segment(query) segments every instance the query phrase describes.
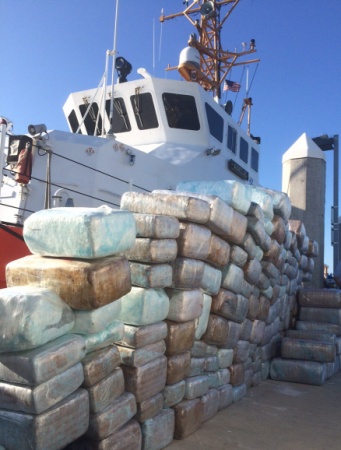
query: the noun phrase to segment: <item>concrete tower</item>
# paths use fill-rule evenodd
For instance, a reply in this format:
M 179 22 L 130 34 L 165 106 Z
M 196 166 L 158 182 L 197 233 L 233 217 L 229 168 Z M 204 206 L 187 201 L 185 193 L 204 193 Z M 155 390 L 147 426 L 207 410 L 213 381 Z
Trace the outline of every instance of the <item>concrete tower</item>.
M 319 246 L 319 256 L 315 258 L 315 262 L 313 279 L 309 286 L 321 289 L 324 285 L 323 277 L 324 255 L 324 239 L 326 175 L 326 167 L 325 156 L 322 150 L 304 133 L 284 154 L 282 158 L 282 190 L 289 196 L 292 206 L 291 218 L 303 221 L 308 237 L 317 241 Z

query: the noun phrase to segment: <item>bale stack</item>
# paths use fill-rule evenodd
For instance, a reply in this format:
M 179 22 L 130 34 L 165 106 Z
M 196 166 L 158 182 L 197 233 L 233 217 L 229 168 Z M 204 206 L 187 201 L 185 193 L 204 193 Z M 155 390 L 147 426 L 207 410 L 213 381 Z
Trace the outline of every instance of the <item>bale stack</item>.
M 340 344 L 341 323 L 340 319 L 341 303 L 340 291 L 331 289 L 301 289 L 298 294 L 299 310 L 299 319 L 296 323 L 296 330 L 289 330 L 281 345 L 281 358 L 275 358 L 271 364 L 271 379 L 318 385 L 322 385 L 330 377 L 337 373 L 340 369 Z
M 86 414 L 86 423 L 81 432 L 62 444 L 67 445 L 83 434 L 84 436 L 73 446 L 82 445 L 84 439 L 95 448 L 110 449 L 119 441 L 122 449 L 128 444 L 138 448 L 141 444 L 141 431 L 137 422 L 131 420 L 136 412 L 136 401 L 133 394 L 125 391 L 123 371 L 120 367 L 120 358 L 118 349 L 112 344 L 121 340 L 124 335 L 124 325 L 119 319 L 122 304 L 120 298 L 131 290 L 130 268 L 127 259 L 119 254 L 133 246 L 135 239 L 135 221 L 130 213 L 103 207 L 97 209 L 79 208 L 59 208 L 34 214 L 25 222 L 24 237 L 34 255 L 12 262 L 7 267 L 7 285 L 35 284 L 40 287 L 31 289 L 43 289 L 47 286 L 72 315 L 72 326 L 67 330 L 74 339 L 81 339 L 84 349 L 80 366 L 82 393 L 88 404 L 73 411 L 73 417 L 67 416 L 69 423 L 76 422 Z M 58 431 L 58 439 L 51 442 L 51 435 L 47 432 L 49 442 L 34 448 L 62 448 L 59 444 L 59 436 L 64 436 L 64 430 L 62 426 Z M 39 315 L 44 318 L 46 313 L 42 307 Z M 44 428 L 40 426 L 40 433 L 45 433 Z M 74 373 L 73 384 L 77 380 Z

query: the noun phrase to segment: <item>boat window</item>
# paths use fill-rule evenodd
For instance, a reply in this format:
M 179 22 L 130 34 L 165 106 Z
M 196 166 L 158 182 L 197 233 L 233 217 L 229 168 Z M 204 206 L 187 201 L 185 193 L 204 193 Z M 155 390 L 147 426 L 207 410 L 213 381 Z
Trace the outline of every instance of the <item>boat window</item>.
M 72 110 L 68 117 L 68 121 L 70 126 L 73 133 L 77 133 L 76 132 L 79 126 L 79 121 L 78 123 L 77 117 L 75 111 L 76 110 Z M 79 131 L 79 134 L 81 134 L 81 131 Z
M 195 131 L 200 129 L 200 125 L 196 106 L 194 97 L 189 95 L 176 94 L 170 93 L 164 93 L 162 97 L 169 127 L 174 128 L 191 130 Z
M 102 119 L 100 115 L 99 116 L 97 125 L 96 134 L 95 131 L 97 118 L 99 109 L 98 110 L 98 106 L 96 102 L 92 103 L 92 104 L 86 117 L 84 120 L 84 125 L 86 129 L 88 135 L 99 135 L 101 134 L 102 124 Z M 82 117 L 84 118 L 84 116 L 89 106 L 88 102 L 83 104 L 79 105 L 80 112 Z
M 256 172 L 258 172 L 259 160 L 259 155 L 258 151 L 254 148 L 252 148 L 251 151 L 251 168 Z
M 206 113 L 207 116 L 210 133 L 213 136 L 219 141 L 222 142 L 223 140 L 223 135 L 224 121 L 222 117 L 207 103 L 205 103 Z
M 246 163 L 248 163 L 248 145 L 247 141 L 243 138 L 241 136 L 240 141 L 240 154 L 239 152 L 240 159 Z
M 228 129 L 228 134 L 227 145 L 230 150 L 235 154 L 236 152 L 237 134 L 237 131 L 232 127 L 229 124 Z
M 113 106 L 113 123 L 112 128 L 114 133 L 119 133 L 131 131 L 131 127 L 124 100 L 119 97 L 114 99 Z M 106 113 L 110 119 L 110 107 L 111 99 L 106 100 Z
M 153 101 L 151 93 L 145 93 L 141 94 L 137 88 L 136 90 L 136 94 L 130 97 L 138 128 L 141 130 L 149 129 L 158 127 L 158 122 Z

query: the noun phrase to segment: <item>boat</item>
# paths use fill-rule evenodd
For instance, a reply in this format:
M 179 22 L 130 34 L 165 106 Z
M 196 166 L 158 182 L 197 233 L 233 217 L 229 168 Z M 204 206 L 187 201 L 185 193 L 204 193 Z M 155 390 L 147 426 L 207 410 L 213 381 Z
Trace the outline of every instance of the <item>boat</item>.
M 255 185 L 259 185 L 260 138 L 252 135 L 250 129 L 252 98 L 246 95 L 238 122 L 231 117 L 233 105 L 231 101 L 222 104 L 223 90 L 237 92 L 241 85 L 229 79 L 232 68 L 256 63 L 260 59 L 249 59 L 256 51 L 255 39 L 251 39 L 239 52 L 224 51 L 221 42 L 221 30 L 240 0 L 194 0 L 183 2 L 184 8 L 181 12 L 169 15 L 161 14 L 160 21 L 164 22 L 179 17 L 187 19 L 194 28 L 186 47 L 181 51 L 178 66 L 166 68 L 179 70 L 182 80 L 154 78 L 143 67 L 137 70 L 138 77 L 133 80 L 128 79 L 133 66 L 114 49 L 106 53 L 106 68 L 112 62 L 112 83 L 108 87 L 108 69 L 97 88 L 70 94 L 63 108 L 70 131 L 48 130 L 44 124 L 28 126 L 28 133 L 18 135 L 12 133 L 12 121 L 5 117 L 0 117 L 0 163 L 2 168 L 0 200 L 0 236 L 2 249 L 0 263 L 0 287 L 5 287 L 5 267 L 8 262 L 29 254 L 22 235 L 24 221 L 33 213 L 42 209 L 64 206 L 82 206 L 95 207 L 105 204 L 113 208 L 119 208 L 121 195 L 126 191 L 149 192 L 156 189 L 174 190 L 180 181 L 232 179 Z M 242 125 L 245 114 L 247 118 L 247 128 Z

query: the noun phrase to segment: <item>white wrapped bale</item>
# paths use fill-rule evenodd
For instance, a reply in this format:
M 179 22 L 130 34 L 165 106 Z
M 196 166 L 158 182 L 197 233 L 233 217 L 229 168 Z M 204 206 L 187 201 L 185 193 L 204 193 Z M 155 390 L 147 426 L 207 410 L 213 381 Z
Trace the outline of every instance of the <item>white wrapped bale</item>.
M 41 256 L 65 257 L 84 259 L 95 259 L 121 253 L 134 245 L 136 233 L 135 222 L 131 212 L 114 210 L 105 205 L 98 208 L 66 207 L 41 210 L 31 215 L 24 223 L 23 235 L 26 243 L 31 252 Z
M 274 213 L 280 216 L 286 221 L 288 220 L 291 214 L 291 203 L 289 198 L 287 194 L 286 193 L 265 188 L 265 191 L 271 195 L 273 200 L 273 207 Z M 259 188 L 257 189 L 261 189 L 263 188 Z
M 0 352 L 20 351 L 35 348 L 45 344 L 69 332 L 73 328 L 74 322 L 74 316 L 72 310 L 55 293 L 50 290 L 34 286 L 25 286 L 23 287 L 11 287 L 0 290 L 0 309 L 2 312 L 0 316 L 0 327 L 1 331 L 0 342 Z M 14 316 L 17 320 L 12 320 Z
M 220 289 L 216 296 L 212 296 L 212 304 L 211 309 L 212 313 L 216 314 L 239 323 L 241 323 L 245 320 L 248 310 L 249 303 L 247 298 L 243 297 L 243 296 L 224 289 Z
M 271 240 L 270 236 L 266 233 L 263 222 L 254 217 L 248 217 L 247 220 L 248 222 L 247 227 L 247 231 L 250 233 L 254 240 L 256 244 L 260 246 L 265 252 L 269 251 L 269 250 L 271 246 Z
M 237 294 L 241 293 L 242 285 L 244 278 L 244 274 L 242 269 L 234 264 L 230 263 L 222 270 L 222 278 L 221 285 L 223 289 L 229 290 Z
M 83 388 L 78 390 L 56 405 L 39 415 L 35 415 L 4 410 L 0 410 L 0 430 L 1 442 L 7 449 L 34 450 L 44 450 L 48 449 L 53 450 L 61 449 L 85 433 L 88 427 L 89 419 L 89 402 L 87 393 Z
M 71 332 L 77 334 L 90 334 L 97 333 L 101 331 L 113 322 L 118 319 L 120 314 L 121 308 L 121 299 L 104 306 L 94 310 L 83 311 L 81 310 L 73 310 L 74 314 L 75 322 L 74 326 Z
M 120 353 L 121 363 L 128 366 L 134 367 L 138 367 L 152 361 L 165 353 L 166 348 L 165 344 L 166 343 L 162 340 L 155 343 L 137 349 L 133 349 L 128 347 L 123 347 L 119 345 L 117 347 Z
M 188 290 L 188 291 L 173 289 L 167 289 L 166 292 L 169 298 L 169 311 L 166 319 L 177 322 L 184 322 L 199 318 L 201 315 L 203 310 L 204 294 L 198 289 Z
M 243 239 L 242 244 L 241 242 L 240 246 L 246 254 L 245 256 L 245 253 L 242 261 L 241 259 L 240 263 L 236 262 L 238 261 L 236 257 L 234 257 L 234 262 L 232 259 L 232 255 L 231 258 L 231 262 L 233 262 L 237 265 L 241 266 L 242 267 L 246 262 L 248 258 L 253 259 L 258 255 L 260 248 L 260 246 L 258 251 L 257 248 L 255 241 L 252 236 L 249 232 L 246 232 Z
M 137 348 L 143 347 L 150 344 L 157 342 L 166 338 L 167 334 L 167 324 L 161 321 L 149 325 L 143 326 L 138 326 L 124 325 L 124 337 L 117 344 L 128 347 Z
M 178 238 L 180 231 L 180 227 L 178 219 L 174 217 L 168 216 L 157 215 L 149 214 L 133 214 L 136 226 L 136 237 L 141 237 L 157 239 L 174 239 Z
M 245 250 L 241 247 L 237 245 L 233 245 L 231 248 L 230 255 L 230 263 L 232 263 L 237 266 L 242 268 L 246 263 L 248 259 L 248 254 L 246 250 Z M 247 238 L 247 234 L 252 240 L 252 238 L 247 232 L 245 236 Z M 245 242 L 245 238 L 244 240 L 243 244 Z
M 200 283 L 200 287 L 204 293 L 208 294 L 209 295 L 214 295 L 218 293 L 221 283 L 222 278 L 222 274 L 221 270 L 217 269 L 206 263 L 204 263 L 204 270 L 202 278 Z
M 171 385 L 166 385 L 162 393 L 164 400 L 164 406 L 165 408 L 169 408 L 179 403 L 183 400 L 184 397 L 186 384 L 184 380 L 183 380 Z
M 233 402 L 235 403 L 241 400 L 246 396 L 247 392 L 247 386 L 244 382 L 243 384 L 237 386 L 233 386 Z
M 336 354 L 335 344 L 327 342 L 322 342 L 305 340 L 301 339 L 292 339 L 287 337 L 282 339 L 281 348 L 281 357 L 289 359 L 294 359 L 311 361 L 315 361 L 325 363 L 334 362 Z
M 187 258 L 182 258 L 178 257 L 172 264 L 173 270 L 173 287 L 183 289 L 194 289 L 199 288 L 204 274 L 205 266 L 203 261 L 196 260 Z
M 154 396 L 147 399 L 137 404 L 137 412 L 135 416 L 136 420 L 142 423 L 154 417 L 162 411 L 164 404 L 164 400 L 162 394 L 163 393 L 159 393 Z
M 116 346 L 112 345 L 111 346 L 89 353 L 82 361 L 83 368 L 84 374 L 84 381 L 83 386 L 87 388 L 96 384 L 111 374 L 120 364 L 120 358 L 118 350 Z
M 204 226 L 192 223 L 180 222 L 180 234 L 177 240 L 178 250 L 178 256 L 202 260 L 206 260 L 210 249 L 210 242 L 212 234 L 208 228 Z
M 175 239 L 160 239 L 140 238 L 136 238 L 135 244 L 128 250 L 124 253 L 125 257 L 131 261 L 134 261 L 148 263 L 166 263 L 172 261 L 176 258 L 177 252 L 177 244 Z
M 223 386 L 222 386 L 217 389 L 218 390 L 219 398 L 218 411 L 224 409 L 233 403 L 233 389 L 232 385 L 228 384 L 227 384 Z
M 219 368 L 222 369 L 230 367 L 232 365 L 234 354 L 233 349 L 229 349 L 221 348 L 217 350 L 219 351 L 218 352 Z
M 162 355 L 157 358 L 141 366 L 137 367 L 122 366 L 124 374 L 126 387 L 125 386 L 126 391 L 131 392 L 135 397 L 137 402 L 139 403 L 149 398 L 154 396 L 163 390 L 166 384 L 167 370 L 167 358 Z
M 130 262 L 131 279 L 132 285 L 145 288 L 150 288 L 155 289 L 168 287 L 172 285 L 172 267 L 167 264 L 145 264 L 137 262 Z
M 108 407 L 96 414 L 90 414 L 89 427 L 85 435 L 88 438 L 96 440 L 101 440 L 107 438 L 132 418 L 136 412 L 136 402 L 134 396 L 130 393 L 125 392 L 119 397 L 110 403 Z
M 314 361 L 304 361 L 278 358 L 274 358 L 271 363 L 270 368 L 270 378 L 277 381 L 284 381 L 314 385 L 323 385 L 326 380 L 326 364 Z
M 199 318 L 195 320 L 195 339 L 197 340 L 201 339 L 202 336 L 205 332 L 207 328 L 210 312 L 212 300 L 212 297 L 206 294 L 203 294 L 203 305 L 202 312 Z
M 121 368 L 117 367 L 113 372 L 92 386 L 88 387 L 90 410 L 91 414 L 95 414 L 103 410 L 111 404 L 115 400 L 123 394 L 125 386 L 123 373 Z
M 206 356 L 205 359 L 205 372 L 217 372 L 219 369 L 219 363 L 218 356 L 214 355 L 210 356 Z M 218 349 L 214 346 L 214 347 L 216 350 Z
M 8 409 L 14 411 L 32 414 L 40 414 L 54 406 L 74 392 L 81 386 L 84 377 L 81 363 L 77 364 L 64 371 L 47 381 L 36 386 L 21 385 L 10 383 L 0 382 L 0 408 Z
M 18 383 L 24 385 L 37 385 L 45 382 L 62 372 L 73 366 L 84 358 L 85 354 L 85 342 L 80 336 L 74 335 L 65 335 L 46 344 L 37 348 L 30 350 L 15 352 L 4 353 L 0 354 L 0 380 L 12 383 Z
M 7 286 L 34 285 L 53 290 L 63 300 L 74 309 L 86 310 L 99 308 L 118 299 L 131 290 L 130 267 L 125 257 L 108 257 L 89 261 L 42 257 L 34 255 L 30 255 L 7 264 L 6 273 Z
M 260 263 L 257 259 L 251 259 L 244 265 L 243 269 L 245 280 L 251 284 L 257 284 L 258 281 L 260 277 L 262 271 L 262 267 Z
M 245 215 L 248 211 L 251 203 L 252 195 L 252 188 L 248 185 L 232 180 L 223 180 L 219 181 L 187 181 L 179 183 L 176 188 L 177 191 L 191 192 L 209 195 L 215 195 L 219 197 L 229 205 L 238 211 Z
M 114 321 L 102 330 L 96 333 L 90 334 L 84 334 L 82 335 L 84 339 L 86 348 L 86 352 L 87 354 L 96 350 L 98 350 L 121 340 L 123 336 L 124 332 L 124 327 L 122 321 Z
M 209 384 L 209 388 L 217 388 L 227 384 L 230 382 L 230 373 L 227 367 L 223 369 L 220 369 L 215 372 L 209 372 L 205 374 L 208 376 Z
M 146 289 L 138 287 L 132 287 L 131 291 L 120 299 L 122 303 L 119 319 L 126 324 L 140 326 L 149 325 L 164 320 L 167 316 L 169 309 L 169 299 L 164 290 L 162 289 Z
M 121 199 L 121 209 L 125 209 L 135 213 L 143 213 L 159 215 L 173 216 L 178 219 L 198 223 L 205 223 L 208 221 L 210 213 L 210 207 L 208 203 L 202 200 L 189 196 L 181 196 L 174 194 L 153 193 L 149 194 L 133 192 L 125 192 Z
M 165 409 L 153 418 L 149 419 L 143 423 L 141 427 L 142 433 L 142 448 L 150 450 L 158 450 L 162 449 L 168 445 L 172 442 L 173 438 L 175 423 L 175 412 L 171 409 Z
M 233 363 L 236 364 L 240 363 L 244 363 L 248 360 L 249 356 L 250 343 L 248 341 L 244 340 L 239 340 L 237 344 L 234 349 L 234 356 Z
M 273 199 L 271 195 L 263 189 L 257 187 L 253 187 L 251 190 L 251 194 L 252 202 L 254 202 L 258 204 L 261 208 L 264 213 L 265 217 L 266 217 L 271 221 L 273 218 L 274 213 L 273 206 Z

